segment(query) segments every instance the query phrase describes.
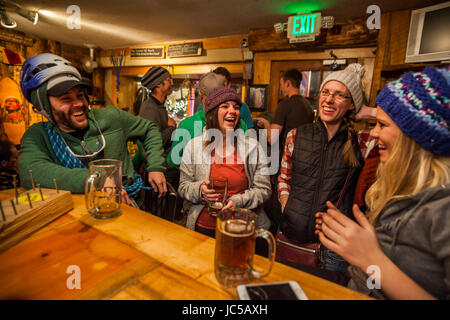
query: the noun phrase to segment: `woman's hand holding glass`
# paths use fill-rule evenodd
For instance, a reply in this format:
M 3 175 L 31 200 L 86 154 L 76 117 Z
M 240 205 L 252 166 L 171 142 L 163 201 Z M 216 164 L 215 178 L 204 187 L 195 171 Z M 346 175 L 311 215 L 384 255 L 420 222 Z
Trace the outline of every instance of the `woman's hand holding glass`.
M 228 208 L 232 207 L 233 203 L 225 205 L 226 201 L 228 186 L 227 188 L 228 182 L 226 178 L 220 178 L 216 179 L 204 179 L 201 189 L 203 199 L 207 202 L 208 207 L 208 211 L 211 215 L 216 216 L 219 212 L 219 211 L 224 209 L 224 207 Z
M 216 202 L 219 200 L 220 194 L 218 193 L 213 189 L 209 189 L 210 183 L 209 179 L 204 179 L 202 184 L 201 187 L 201 193 L 202 197 L 207 203 L 211 203 Z

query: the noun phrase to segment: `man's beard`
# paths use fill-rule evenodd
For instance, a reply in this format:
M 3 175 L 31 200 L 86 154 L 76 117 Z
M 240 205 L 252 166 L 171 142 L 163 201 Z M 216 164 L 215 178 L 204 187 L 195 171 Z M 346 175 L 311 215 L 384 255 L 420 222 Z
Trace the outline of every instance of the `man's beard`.
M 61 124 L 68 128 L 72 129 L 76 131 L 80 131 L 86 129 L 89 125 L 88 120 L 83 122 L 84 123 L 78 123 L 72 120 L 72 115 L 75 113 L 80 112 L 80 109 L 74 111 L 72 110 L 67 114 L 63 112 L 59 112 L 59 117 Z M 86 119 L 88 114 L 89 110 L 87 106 L 83 106 L 82 110 L 86 115 Z

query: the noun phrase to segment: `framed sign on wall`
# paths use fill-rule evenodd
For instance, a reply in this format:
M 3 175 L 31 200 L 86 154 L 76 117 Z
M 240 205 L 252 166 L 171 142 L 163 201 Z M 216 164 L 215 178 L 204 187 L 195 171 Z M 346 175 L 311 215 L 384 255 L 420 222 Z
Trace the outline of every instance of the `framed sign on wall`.
M 138 47 L 130 48 L 130 57 L 133 59 L 138 59 L 159 58 L 165 58 L 165 53 L 164 46 L 153 46 L 149 47 Z
M 266 85 L 250 85 L 247 87 L 246 102 L 249 107 L 251 111 L 258 112 L 262 112 L 267 110 L 267 104 L 268 86 Z

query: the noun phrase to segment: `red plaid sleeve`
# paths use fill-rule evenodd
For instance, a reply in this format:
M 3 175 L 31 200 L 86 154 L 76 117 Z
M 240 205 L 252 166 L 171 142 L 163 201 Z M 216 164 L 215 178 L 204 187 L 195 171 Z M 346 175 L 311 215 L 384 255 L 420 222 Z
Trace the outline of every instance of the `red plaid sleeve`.
M 284 150 L 282 157 L 280 171 L 278 178 L 278 196 L 285 195 L 289 195 L 290 191 L 290 183 L 292 172 L 292 157 L 294 149 L 295 140 L 296 134 L 296 129 L 293 129 L 287 134 Z
M 377 139 L 370 136 L 370 131 L 372 130 L 360 130 L 357 135 L 360 148 L 362 154 L 364 158 L 364 159 L 368 158 L 369 153 L 375 148 L 377 143 Z

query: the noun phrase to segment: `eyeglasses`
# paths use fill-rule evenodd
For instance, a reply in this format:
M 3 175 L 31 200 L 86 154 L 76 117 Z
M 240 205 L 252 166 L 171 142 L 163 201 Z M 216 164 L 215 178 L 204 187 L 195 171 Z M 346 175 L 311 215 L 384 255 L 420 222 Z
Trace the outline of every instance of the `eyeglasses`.
M 342 101 L 352 98 L 349 96 L 345 96 L 343 93 L 339 92 L 331 93 L 326 89 L 325 89 L 321 91 L 321 94 L 325 97 L 331 96 L 337 100 Z

